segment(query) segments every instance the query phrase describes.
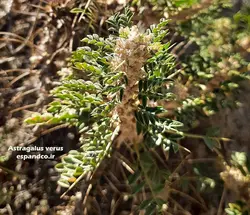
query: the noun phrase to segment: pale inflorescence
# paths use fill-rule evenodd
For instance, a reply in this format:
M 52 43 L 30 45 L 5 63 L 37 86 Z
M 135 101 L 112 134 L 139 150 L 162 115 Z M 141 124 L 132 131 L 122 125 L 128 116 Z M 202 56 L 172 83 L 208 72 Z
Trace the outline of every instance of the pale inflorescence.
M 118 70 L 124 72 L 127 78 L 128 83 L 124 91 L 122 102 L 116 106 L 115 110 L 113 113 L 113 119 L 118 120 L 118 125 L 120 128 L 120 135 L 118 139 L 118 145 L 122 142 L 133 144 L 138 143 L 142 141 L 142 135 L 138 135 L 136 129 L 136 120 L 133 112 L 137 109 L 138 99 L 137 97 L 138 93 L 138 81 L 143 78 L 145 74 L 142 68 L 149 56 L 149 48 L 148 48 L 152 38 L 152 35 L 147 35 L 140 32 L 137 26 L 134 26 L 130 28 L 120 28 L 120 35 L 126 35 L 123 37 L 119 37 L 116 42 L 115 53 L 115 57 L 112 63 L 114 69 L 118 67 Z
M 239 168 L 231 167 L 228 166 L 225 171 L 220 174 L 221 176 L 221 177 L 225 183 L 226 187 L 230 189 L 239 194 L 244 194 L 244 197 L 248 199 L 249 201 L 250 195 L 250 191 L 249 187 L 250 183 L 250 180 L 249 176 L 247 176 L 243 175 Z

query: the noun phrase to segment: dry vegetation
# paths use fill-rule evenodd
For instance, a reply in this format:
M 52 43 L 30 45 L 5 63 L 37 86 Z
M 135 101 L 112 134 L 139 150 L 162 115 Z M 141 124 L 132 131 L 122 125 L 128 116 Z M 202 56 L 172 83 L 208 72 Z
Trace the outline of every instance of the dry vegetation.
M 121 143 L 143 137 L 136 132 L 135 117 L 125 118 L 131 113 L 130 106 L 124 103 L 132 97 L 137 78 L 134 74 L 146 60 L 146 53 L 135 50 L 129 80 L 134 85 L 123 94 L 127 99 L 116 108 L 116 115 L 120 116 L 120 126 L 126 131 L 119 139 L 120 147 L 115 149 L 113 154 L 91 175 L 86 175 L 85 179 L 64 195 L 65 189 L 57 184 L 59 177 L 54 167 L 68 152 L 79 148 L 81 136 L 75 126 L 69 126 L 65 123 L 28 126 L 24 121 L 34 113 L 43 113 L 52 100 L 51 90 L 60 85 L 60 81 L 72 72 L 69 61 L 72 52 L 82 45 L 80 40 L 87 35 L 95 33 L 104 37 L 108 35 L 107 19 L 116 12 L 122 10 L 127 2 L 122 0 L 105 1 L 55 0 L 1 0 L 0 5 L 0 214 L 6 215 L 79 214 L 111 214 L 115 215 L 138 214 L 137 207 L 151 195 L 146 188 L 132 194 L 128 181 L 137 170 L 138 149 Z M 170 112 L 161 117 L 182 120 L 189 129 L 185 139 L 177 139 L 181 150 L 177 153 L 167 152 L 159 148 L 149 150 L 156 163 L 152 162 L 150 168 L 169 169 L 168 182 L 156 197 L 167 200 L 168 204 L 163 204 L 163 214 L 188 214 L 219 215 L 226 214 L 245 215 L 250 213 L 250 171 L 245 154 L 250 155 L 250 130 L 249 98 L 250 94 L 249 79 L 239 83 L 236 93 L 226 92 L 216 99 L 217 104 L 222 100 L 237 101 L 237 105 L 219 106 L 213 116 L 205 105 L 207 97 L 211 100 L 217 96 L 215 92 L 227 80 L 231 81 L 232 73 L 249 74 L 250 48 L 250 36 L 245 27 L 241 28 L 228 21 L 245 5 L 239 0 L 232 8 L 221 10 L 222 18 L 212 24 L 197 25 L 197 32 L 189 30 L 189 26 L 196 26 L 195 17 L 217 4 L 217 1 L 207 0 L 180 9 L 160 6 L 154 1 L 131 1 L 131 10 L 136 13 L 134 19 L 139 27 L 146 28 L 152 24 L 157 24 L 162 16 L 170 17 L 169 32 L 166 39 L 172 43 L 171 52 L 176 59 L 176 74 L 170 77 L 175 79 L 174 86 L 168 86 L 177 97 L 174 101 L 161 100 L 157 102 Z M 62 146 L 64 151 L 56 151 L 54 160 L 17 160 L 16 155 L 20 153 L 7 150 L 11 146 Z M 121 58 L 112 60 L 113 67 L 127 67 L 123 63 L 125 56 L 136 44 L 123 44 L 121 40 L 114 49 L 120 53 Z M 217 142 L 219 146 L 211 150 L 205 145 L 203 135 L 212 127 L 216 127 L 220 132 Z M 245 205 L 236 213 L 224 212 L 229 203 L 234 203 L 240 199 Z M 198 77 L 191 72 L 199 67 L 207 71 L 216 70 L 213 77 L 209 79 L 202 75 Z M 215 58 L 207 58 L 205 66 L 198 64 L 189 64 L 207 51 Z M 199 31 L 202 25 L 212 32 L 206 39 Z M 239 206 L 230 205 L 237 212 Z M 142 45 L 148 46 L 147 37 Z M 194 103 L 193 97 L 198 98 L 198 103 Z M 188 108 L 182 109 L 180 114 L 179 109 L 184 106 Z M 80 12 L 73 8 L 81 8 Z M 166 172 L 161 172 L 165 177 Z M 134 37 L 133 31 L 130 36 Z

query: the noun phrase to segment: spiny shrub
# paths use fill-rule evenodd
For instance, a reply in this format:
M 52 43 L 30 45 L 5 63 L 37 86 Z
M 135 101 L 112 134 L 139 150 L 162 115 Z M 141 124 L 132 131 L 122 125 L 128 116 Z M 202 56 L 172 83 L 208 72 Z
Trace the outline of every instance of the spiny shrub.
M 27 123 L 51 125 L 55 124 L 66 123 L 70 126 L 78 127 L 81 138 L 82 147 L 78 150 L 74 150 L 62 158 L 62 162 L 56 165 L 56 169 L 62 174 L 58 183 L 63 187 L 71 189 L 78 181 L 87 175 L 93 175 L 105 158 L 112 155 L 112 149 L 124 145 L 132 148 L 136 154 L 137 162 L 137 167 L 134 173 L 129 178 L 129 183 L 132 187 L 133 194 L 139 193 L 143 189 L 150 190 L 152 195 L 140 204 L 139 209 L 146 210 L 149 215 L 157 211 L 161 212 L 168 209 L 166 204 L 168 196 L 161 193 L 168 185 L 168 180 L 170 176 L 170 172 L 159 166 L 152 155 L 150 148 L 161 148 L 165 151 L 172 150 L 176 153 L 180 147 L 179 142 L 186 134 L 181 131 L 184 124 L 169 117 L 167 109 L 159 105 L 159 101 L 171 101 L 175 99 L 175 95 L 172 91 L 175 82 L 170 78 L 176 71 L 174 58 L 169 51 L 171 42 L 165 42 L 165 38 L 168 32 L 166 28 L 167 21 L 162 19 L 158 25 L 154 25 L 145 31 L 132 24 L 132 12 L 126 8 L 124 14 L 117 13 L 108 20 L 110 34 L 107 38 L 100 37 L 96 34 L 89 35 L 82 40 L 83 46 L 73 52 L 70 63 L 73 71 L 69 74 L 63 76 L 60 85 L 53 90 L 54 101 L 49 106 L 45 114 L 36 114 L 26 120 Z M 214 143 L 217 139 L 213 137 L 206 137 L 198 136 L 205 139 L 208 146 L 212 149 L 218 144 Z

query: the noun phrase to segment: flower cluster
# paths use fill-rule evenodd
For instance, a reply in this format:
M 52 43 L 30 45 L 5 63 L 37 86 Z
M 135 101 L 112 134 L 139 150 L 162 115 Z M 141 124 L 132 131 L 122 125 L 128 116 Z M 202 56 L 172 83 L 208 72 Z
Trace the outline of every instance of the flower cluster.
M 240 169 L 234 167 L 230 167 L 228 166 L 225 171 L 220 174 L 221 176 L 221 177 L 225 183 L 226 187 L 232 190 L 240 196 L 244 196 L 244 197 L 246 201 L 250 201 L 250 190 L 249 186 L 250 184 L 250 180 L 249 176 L 247 176 L 243 175 Z
M 130 28 L 128 27 L 120 29 L 119 34 L 123 37 L 119 37 L 116 42 L 115 53 L 115 57 L 112 63 L 112 66 L 122 71 L 125 75 L 127 79 L 127 84 L 125 88 L 121 103 L 117 105 L 113 114 L 113 119 L 118 119 L 119 121 L 120 131 L 121 135 L 119 137 L 118 144 L 122 142 L 133 143 L 139 143 L 142 139 L 141 135 L 138 135 L 136 131 L 136 122 L 134 112 L 136 109 L 136 104 L 138 104 L 138 99 L 136 95 L 138 94 L 138 81 L 145 76 L 144 71 L 141 69 L 149 57 L 149 49 L 148 47 L 152 39 L 152 35 L 147 35 L 140 32 L 137 26 L 133 26 Z

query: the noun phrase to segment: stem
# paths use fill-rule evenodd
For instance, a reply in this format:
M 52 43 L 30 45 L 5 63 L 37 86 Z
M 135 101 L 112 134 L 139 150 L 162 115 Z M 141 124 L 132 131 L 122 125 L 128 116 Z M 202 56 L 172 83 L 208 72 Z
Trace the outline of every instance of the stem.
M 154 193 L 153 188 L 151 184 L 151 180 L 148 178 L 147 173 L 144 168 L 142 164 L 141 166 L 140 158 L 140 154 L 138 150 L 135 150 L 138 158 L 139 164 L 140 165 L 145 177 L 145 180 L 149 187 L 151 192 L 154 199 L 156 199 L 156 197 Z
M 218 210 L 217 215 L 222 215 L 223 213 L 223 204 L 225 199 L 226 191 L 227 191 L 225 187 L 224 185 L 224 187 L 221 198 L 219 205 L 219 206 Z
M 201 135 L 195 134 L 186 133 L 172 130 L 166 130 L 166 133 L 175 134 L 179 134 L 183 136 L 188 137 L 199 139 L 209 138 L 210 139 L 222 141 L 228 142 L 233 141 L 232 139 L 221 137 L 214 137 Z
M 9 174 L 13 175 L 17 177 L 22 178 L 25 176 L 23 175 L 21 175 L 21 174 L 7 168 L 2 166 L 3 165 L 0 165 L 0 169 L 1 169 L 5 172 Z

